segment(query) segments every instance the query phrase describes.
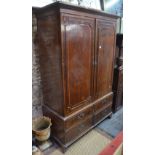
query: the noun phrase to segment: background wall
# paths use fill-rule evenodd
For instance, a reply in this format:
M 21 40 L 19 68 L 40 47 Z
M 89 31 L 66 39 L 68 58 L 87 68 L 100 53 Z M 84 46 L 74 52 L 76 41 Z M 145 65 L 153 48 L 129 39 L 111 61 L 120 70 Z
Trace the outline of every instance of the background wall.
M 119 16 L 123 17 L 123 0 L 104 0 L 104 11 L 107 12 L 118 15 Z
M 32 0 L 32 5 L 34 6 L 41 7 L 54 2 L 58 1 L 62 1 L 70 3 L 77 5 L 78 5 L 78 0 L 36 0 Z M 79 0 L 80 1 L 80 5 L 82 6 L 89 7 L 97 9 L 101 9 L 100 4 L 100 0 Z
M 43 115 L 42 114 L 42 111 L 41 106 L 43 102 L 43 99 L 41 85 L 41 79 L 40 75 L 38 59 L 37 48 L 36 39 L 37 21 L 34 15 L 32 17 L 32 116 L 33 118 L 39 116 Z
M 121 17 L 121 19 L 120 17 L 117 21 L 117 28 L 116 32 L 119 33 L 123 33 L 123 0 L 104 0 L 104 11 L 110 13 L 115 14 Z

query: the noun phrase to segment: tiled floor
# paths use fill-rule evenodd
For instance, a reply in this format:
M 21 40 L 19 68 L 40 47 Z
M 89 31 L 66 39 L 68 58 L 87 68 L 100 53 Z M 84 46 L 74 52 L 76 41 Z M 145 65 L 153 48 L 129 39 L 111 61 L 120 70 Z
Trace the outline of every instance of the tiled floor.
M 114 137 L 121 131 L 123 130 L 123 108 L 121 108 L 121 109 L 114 114 L 113 114 L 111 119 L 108 118 L 99 124 L 97 127 L 98 128 L 103 131 L 104 131 L 111 136 Z

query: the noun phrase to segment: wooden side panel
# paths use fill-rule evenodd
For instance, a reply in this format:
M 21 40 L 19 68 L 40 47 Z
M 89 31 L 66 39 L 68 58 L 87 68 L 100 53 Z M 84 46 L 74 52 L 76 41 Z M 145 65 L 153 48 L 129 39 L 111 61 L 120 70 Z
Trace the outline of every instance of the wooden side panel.
M 97 39 L 96 48 L 96 63 L 97 61 L 96 70 L 96 97 L 101 97 L 112 91 L 112 80 L 113 74 L 114 60 L 115 42 L 115 25 L 112 23 L 110 23 L 105 20 L 97 20 L 97 30 L 96 35 Z
M 70 113 L 85 105 L 91 101 L 93 86 L 93 76 L 92 78 L 93 70 L 93 65 L 94 43 L 94 29 L 95 21 L 96 20 L 92 19 L 83 18 L 79 16 L 73 16 L 66 14 L 62 15 L 63 29 L 63 45 L 65 66 L 64 68 L 65 72 L 64 79 L 66 79 L 64 82 L 66 89 L 66 113 Z
M 50 108 L 63 115 L 63 106 L 62 108 L 63 102 L 63 98 L 62 79 L 61 59 L 60 36 L 60 31 L 59 14 L 53 11 L 49 14 L 51 15 L 42 16 L 38 16 L 38 35 L 39 49 L 40 65 L 42 84 L 43 94 L 43 98 L 44 104 L 48 106 Z

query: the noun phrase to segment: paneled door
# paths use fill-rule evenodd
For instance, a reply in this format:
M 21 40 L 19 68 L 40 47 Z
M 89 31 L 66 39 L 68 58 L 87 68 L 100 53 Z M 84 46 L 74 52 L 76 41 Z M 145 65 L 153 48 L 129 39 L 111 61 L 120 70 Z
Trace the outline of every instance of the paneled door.
M 76 16 L 64 14 L 65 15 L 62 15 L 61 19 L 63 23 L 61 27 L 63 31 L 62 32 L 63 39 L 62 40 L 63 58 L 62 58 L 64 62 L 64 79 L 63 83 L 66 90 L 64 90 L 65 95 L 65 99 L 66 113 L 70 113 L 85 105 L 89 103 L 91 99 L 93 91 L 93 70 L 94 48 L 94 30 L 95 20 L 90 18 L 80 17 L 82 16 Z
M 95 81 L 96 85 L 96 91 L 95 96 L 98 98 L 102 97 L 108 93 L 112 91 L 112 83 L 114 59 L 115 35 L 115 25 L 112 23 L 107 22 L 109 21 L 103 20 L 97 20 L 96 25 L 96 56 L 95 60 L 96 68 L 96 77 Z

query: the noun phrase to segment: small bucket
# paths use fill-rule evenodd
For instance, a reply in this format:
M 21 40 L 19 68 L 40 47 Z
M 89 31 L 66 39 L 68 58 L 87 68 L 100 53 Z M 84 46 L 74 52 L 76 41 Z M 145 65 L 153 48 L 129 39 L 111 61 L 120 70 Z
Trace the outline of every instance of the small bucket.
M 43 141 L 47 140 L 50 136 L 50 132 L 51 132 L 50 128 L 52 124 L 51 121 L 51 119 L 47 117 L 43 116 L 44 117 L 35 118 L 32 122 L 32 130 L 34 134 L 36 139 L 39 141 Z

